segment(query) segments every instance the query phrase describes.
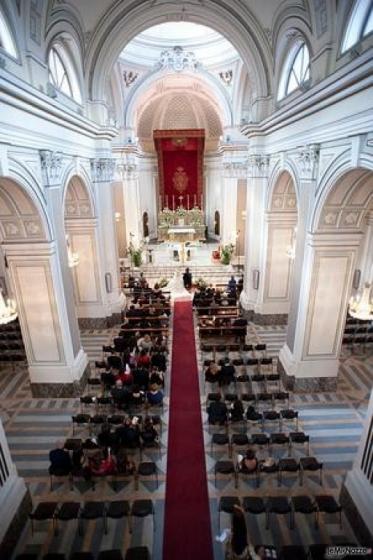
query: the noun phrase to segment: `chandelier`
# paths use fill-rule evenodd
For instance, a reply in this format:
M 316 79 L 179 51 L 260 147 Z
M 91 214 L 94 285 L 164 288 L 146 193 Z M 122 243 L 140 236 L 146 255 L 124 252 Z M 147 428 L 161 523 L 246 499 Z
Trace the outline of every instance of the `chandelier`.
M 0 289 L 0 324 L 6 324 L 16 319 L 17 318 L 16 305 L 14 300 L 8 299 L 5 303 L 1 287 Z
M 67 249 L 68 257 L 68 265 L 71 269 L 79 264 L 79 254 L 76 252 L 72 252 L 69 241 L 69 238 L 67 234 L 66 236 Z
M 293 260 L 295 259 L 296 245 L 296 238 L 297 230 L 296 226 L 293 230 L 292 237 L 291 245 L 288 245 L 286 248 L 286 255 L 287 255 L 289 259 Z
M 373 320 L 373 295 L 371 294 L 372 288 L 372 283 L 366 282 L 363 289 L 358 291 L 354 296 L 352 296 L 349 302 L 349 314 L 353 317 L 362 320 L 368 321 Z

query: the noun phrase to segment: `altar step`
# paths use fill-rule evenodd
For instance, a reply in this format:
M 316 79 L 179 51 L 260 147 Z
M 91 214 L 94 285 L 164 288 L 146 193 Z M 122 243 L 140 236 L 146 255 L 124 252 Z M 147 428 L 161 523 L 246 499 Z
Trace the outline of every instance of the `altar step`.
M 185 265 L 177 267 L 173 266 L 165 266 L 145 265 L 141 266 L 141 271 L 151 286 L 152 286 L 161 279 L 170 280 L 174 275 L 176 268 L 180 268 L 183 272 L 187 265 L 195 281 L 201 278 L 209 284 L 218 285 L 226 285 L 233 274 L 237 277 L 239 274 L 230 267 L 218 264 L 215 266 L 202 266 L 185 264 Z M 134 275 L 138 276 L 138 271 L 134 271 Z

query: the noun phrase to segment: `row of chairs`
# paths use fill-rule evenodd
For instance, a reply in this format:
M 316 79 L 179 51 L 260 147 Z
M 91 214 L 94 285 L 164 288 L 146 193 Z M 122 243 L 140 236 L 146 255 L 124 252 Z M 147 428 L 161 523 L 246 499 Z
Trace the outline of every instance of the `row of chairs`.
M 275 445 L 287 446 L 289 456 L 291 455 L 293 447 L 298 444 L 304 445 L 307 444 L 307 449 L 306 453 L 309 457 L 310 443 L 310 436 L 302 432 L 289 432 L 288 434 L 281 432 L 272 433 L 268 435 L 263 433 L 256 433 L 249 435 L 246 433 L 235 433 L 230 436 L 225 433 L 218 433 L 212 434 L 211 441 L 211 452 L 212 454 L 214 445 L 221 446 L 227 446 L 229 455 L 232 457 L 236 447 L 240 447 L 257 446 L 271 448 Z
M 214 468 L 215 486 L 217 486 L 217 475 L 224 475 L 233 476 L 234 485 L 238 489 L 239 481 L 239 475 L 246 477 L 255 476 L 257 488 L 260 484 L 260 477 L 261 473 L 270 474 L 277 473 L 277 478 L 278 486 L 281 486 L 284 472 L 291 473 L 296 473 L 299 477 L 299 482 L 302 487 L 304 476 L 304 472 L 308 471 L 313 472 L 319 471 L 319 481 L 322 486 L 322 475 L 323 463 L 319 462 L 316 458 L 307 456 L 299 459 L 299 461 L 290 457 L 280 459 L 276 461 L 270 466 L 266 467 L 263 463 L 258 463 L 258 467 L 252 471 L 247 471 L 241 468 L 231 460 L 227 460 L 217 461 Z
M 208 393 L 207 400 L 219 400 L 223 399 L 230 402 L 240 399 L 245 402 L 250 402 L 259 405 L 262 403 L 268 403 L 274 406 L 279 403 L 284 403 L 288 408 L 289 406 L 290 396 L 289 392 L 280 391 L 278 392 L 259 392 L 241 393 L 240 395 L 237 393 Z
M 155 462 L 151 461 L 140 461 L 138 464 L 134 473 L 126 475 L 121 473 L 104 475 L 92 475 L 89 480 L 90 481 L 92 490 L 95 490 L 97 480 L 106 479 L 110 479 L 113 483 L 114 490 L 116 487 L 116 483 L 118 479 L 122 480 L 124 478 L 133 479 L 135 490 L 138 490 L 139 484 L 139 480 L 143 478 L 154 477 L 156 488 L 159 488 L 158 472 L 158 468 Z M 70 490 L 73 490 L 74 480 L 80 480 L 85 477 L 84 470 L 81 468 L 72 468 L 68 470 L 64 469 L 56 468 L 51 465 L 48 470 L 50 478 L 50 490 L 53 491 L 54 487 L 53 482 L 54 478 L 64 478 L 68 480 L 70 486 Z
M 109 413 L 115 410 L 116 404 L 113 398 L 109 396 L 84 395 L 80 397 L 81 413 L 88 407 L 94 407 L 98 413 Z M 154 410 L 156 409 L 162 411 L 163 411 L 163 401 L 158 405 L 151 405 L 143 404 L 140 408 L 145 412 L 150 408 Z M 113 414 L 111 417 L 121 416 Z
M 324 494 L 315 496 L 303 495 L 293 496 L 289 498 L 285 496 L 270 496 L 265 499 L 258 496 L 246 496 L 241 499 L 235 496 L 225 496 L 220 498 L 218 509 L 218 525 L 220 531 L 220 516 L 221 512 L 232 514 L 235 506 L 237 505 L 242 507 L 247 514 L 254 515 L 266 514 L 266 528 L 269 529 L 270 518 L 270 514 L 285 515 L 289 515 L 289 525 L 292 530 L 295 525 L 295 513 L 310 514 L 314 514 L 315 527 L 319 525 L 319 517 L 321 513 L 334 514 L 339 514 L 339 520 L 341 528 L 342 526 L 342 507 L 333 496 Z M 302 558 L 295 556 L 293 558 L 297 560 Z
M 121 550 L 117 549 L 106 550 L 99 552 L 96 556 L 90 552 L 77 552 L 70 555 L 68 559 L 64 553 L 49 553 L 43 556 L 43 560 L 150 560 L 151 557 L 148 548 L 144 546 L 138 546 L 136 547 L 129 547 L 126 552 L 124 558 Z M 38 555 L 31 553 L 18 554 L 15 560 L 38 560 Z
M 77 428 L 88 428 L 90 436 L 94 429 L 105 424 L 110 424 L 113 426 L 118 426 L 122 424 L 128 416 L 132 419 L 132 415 L 127 415 L 116 414 L 112 415 L 96 414 L 92 415 L 84 413 L 79 413 L 72 416 L 72 432 L 74 437 Z M 160 415 L 147 415 L 147 417 L 151 418 L 153 425 L 159 427 L 160 433 L 162 433 L 162 420 Z M 135 415 L 138 419 L 138 425 L 141 426 L 143 418 L 141 415 Z
M 49 502 L 40 502 L 29 515 L 31 522 L 32 534 L 34 531 L 34 522 L 50 520 L 52 521 L 55 534 L 58 534 L 59 526 L 59 522 L 65 522 L 74 520 L 78 520 L 78 529 L 79 535 L 83 535 L 83 527 L 84 521 L 102 519 L 105 535 L 108 531 L 108 520 L 113 519 L 118 520 L 127 517 L 129 521 L 129 527 L 131 534 L 133 529 L 133 518 L 143 518 L 151 515 L 153 519 L 153 529 L 156 530 L 155 521 L 155 511 L 153 501 L 149 499 L 136 499 L 132 503 L 126 500 L 114 501 L 89 501 L 81 503 L 79 502 L 64 502 L 60 503 L 55 501 Z

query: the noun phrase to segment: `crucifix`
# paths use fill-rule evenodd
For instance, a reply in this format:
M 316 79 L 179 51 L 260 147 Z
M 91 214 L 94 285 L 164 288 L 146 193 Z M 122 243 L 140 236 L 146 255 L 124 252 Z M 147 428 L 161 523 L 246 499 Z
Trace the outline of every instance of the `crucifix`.
M 183 196 L 179 196 L 178 198 L 180 202 L 180 207 L 183 207 L 182 200 L 183 202 Z

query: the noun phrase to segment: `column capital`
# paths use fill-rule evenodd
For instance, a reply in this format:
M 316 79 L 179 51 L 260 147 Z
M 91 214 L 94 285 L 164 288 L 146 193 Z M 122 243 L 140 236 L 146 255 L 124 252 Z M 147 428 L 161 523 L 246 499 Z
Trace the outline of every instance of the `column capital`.
M 319 159 L 320 148 L 319 144 L 310 144 L 303 147 L 296 151 L 295 158 L 299 174 L 301 180 L 312 180 L 316 179 L 317 172 Z
M 249 154 L 247 161 L 247 165 L 248 177 L 253 178 L 264 178 L 268 176 L 269 165 L 270 161 L 270 156 L 266 154 Z
M 42 175 L 45 185 L 48 186 L 56 185 L 60 184 L 63 167 L 63 153 L 61 152 L 49 150 L 39 150 L 40 159 Z
M 227 161 L 223 163 L 223 174 L 224 178 L 246 178 L 247 174 L 247 165 L 246 161 Z
M 112 182 L 113 180 L 115 169 L 115 159 L 108 157 L 104 157 L 102 158 L 93 158 L 90 160 L 92 181 L 97 183 L 104 182 Z
M 121 176 L 122 180 L 132 180 L 137 178 L 138 176 L 138 168 L 137 164 L 133 163 L 129 163 L 122 161 L 118 163 L 117 164 L 116 169 L 120 176 Z

